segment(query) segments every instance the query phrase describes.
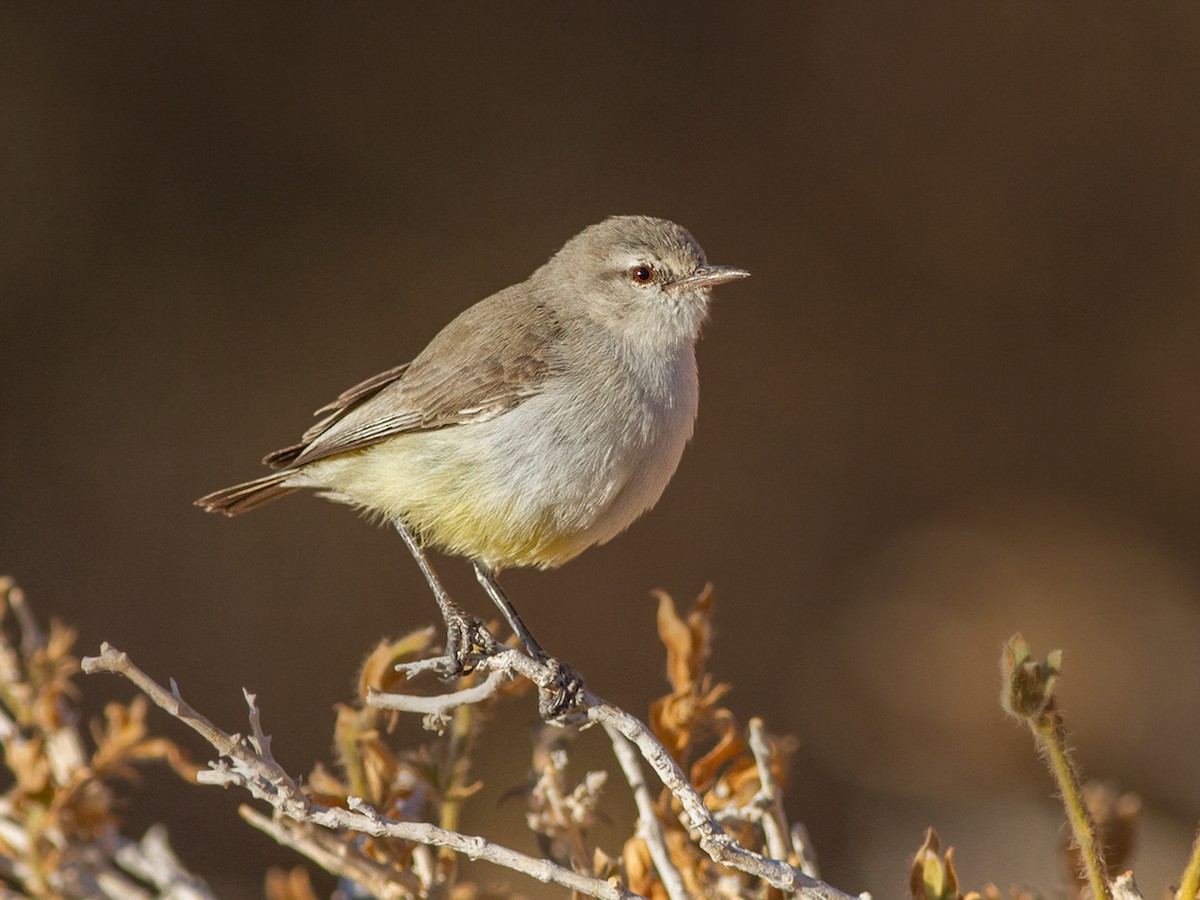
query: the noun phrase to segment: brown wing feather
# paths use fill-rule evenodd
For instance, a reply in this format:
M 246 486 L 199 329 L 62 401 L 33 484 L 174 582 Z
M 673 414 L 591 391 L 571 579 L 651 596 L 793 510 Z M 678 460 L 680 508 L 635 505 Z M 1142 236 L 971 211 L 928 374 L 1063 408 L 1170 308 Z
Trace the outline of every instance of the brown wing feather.
M 334 401 L 316 410 L 313 415 L 323 417 L 303 433 L 299 443 L 274 451 L 262 459 L 263 463 L 274 468 L 283 468 L 291 465 L 304 450 L 310 442 L 326 431 L 349 411 L 400 378 L 408 369 L 412 363 L 404 363 L 367 379 L 341 393 Z
M 557 317 L 544 305 L 509 288 L 468 309 L 443 329 L 415 361 L 364 381 L 321 410 L 331 413 L 307 431 L 299 444 L 270 454 L 265 461 L 272 466 L 291 468 L 359 448 L 402 434 L 486 420 L 509 410 L 537 392 L 554 365 L 553 351 L 561 332 Z

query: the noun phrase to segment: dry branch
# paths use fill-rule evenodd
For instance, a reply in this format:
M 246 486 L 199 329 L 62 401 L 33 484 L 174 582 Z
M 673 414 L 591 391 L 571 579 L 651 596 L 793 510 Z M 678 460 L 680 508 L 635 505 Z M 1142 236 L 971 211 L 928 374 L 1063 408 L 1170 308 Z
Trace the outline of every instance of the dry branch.
M 223 732 L 185 702 L 174 684 L 169 692 L 143 672 L 122 652 L 104 643 L 100 656 L 84 658 L 82 665 L 84 673 L 110 672 L 127 678 L 160 707 L 203 736 L 225 759 L 203 774 L 205 783 L 237 785 L 248 790 L 252 795 L 271 804 L 278 813 L 296 822 L 310 823 L 332 830 L 346 830 L 372 836 L 398 839 L 451 849 L 473 859 L 494 863 L 546 883 L 552 882 L 601 900 L 633 900 L 639 896 L 618 885 L 580 874 L 547 860 L 534 858 L 494 843 L 482 837 L 453 832 L 428 823 L 398 821 L 383 816 L 357 798 L 350 798 L 351 809 L 326 807 L 311 800 L 270 754 L 269 741 L 258 726 L 259 714 L 252 695 L 247 694 L 253 736 L 249 739 Z

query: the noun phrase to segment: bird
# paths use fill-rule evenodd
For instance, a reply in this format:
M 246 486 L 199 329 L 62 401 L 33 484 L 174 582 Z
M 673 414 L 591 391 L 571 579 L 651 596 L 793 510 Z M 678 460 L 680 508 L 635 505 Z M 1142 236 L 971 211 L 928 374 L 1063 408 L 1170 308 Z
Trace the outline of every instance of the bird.
M 489 639 L 479 620 L 467 615 L 446 593 L 423 552 L 427 546 L 471 560 L 479 581 L 530 653 L 555 665 L 562 675 L 542 712 L 560 713 L 574 702 L 583 682 L 540 648 L 498 585 L 498 573 L 513 567 L 555 568 L 619 534 L 659 501 L 692 434 L 699 402 L 695 346 L 709 311 L 712 287 L 749 277 L 743 268 L 711 265 L 688 229 L 665 219 L 632 214 L 610 217 L 577 233 L 524 281 L 494 293 L 459 314 L 411 361 L 362 381 L 316 412 L 321 418 L 294 444 L 264 457 L 272 473 L 208 494 L 194 502 L 204 510 L 234 516 L 304 488 L 395 526 L 427 578 L 447 624 L 447 674 L 460 674 Z

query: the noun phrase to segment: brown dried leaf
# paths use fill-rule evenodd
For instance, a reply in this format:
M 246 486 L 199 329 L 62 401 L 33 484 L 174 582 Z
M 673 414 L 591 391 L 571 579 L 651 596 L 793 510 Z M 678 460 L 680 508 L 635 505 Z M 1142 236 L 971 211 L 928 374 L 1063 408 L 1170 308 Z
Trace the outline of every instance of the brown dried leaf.
M 659 591 L 653 592 L 659 602 L 657 620 L 659 635 L 667 650 L 668 656 L 667 670 L 668 678 L 675 692 L 679 693 L 691 691 L 699 681 L 709 654 L 712 634 L 711 617 L 715 600 L 711 584 L 706 586 L 688 613 L 685 622 L 678 614 L 673 600 L 667 592 Z
M 671 827 L 665 834 L 669 855 L 683 878 L 689 896 L 696 897 L 708 896 L 706 886 L 711 884 L 719 874 L 729 872 L 715 864 L 690 838 L 683 828 L 679 827 L 677 818 Z
M 346 786 L 331 773 L 318 761 L 307 778 L 307 789 L 312 793 L 314 801 L 327 805 L 345 807 L 349 792 Z
M 747 753 L 747 747 L 740 735 L 739 730 L 731 715 L 722 716 L 723 733 L 717 744 L 691 766 L 689 775 L 692 785 L 701 793 L 708 791 L 714 786 L 722 769 L 738 757 Z
M 93 721 L 91 731 L 96 748 L 92 756 L 89 777 L 108 779 L 113 778 L 136 779 L 131 763 L 149 761 L 164 761 L 185 780 L 195 782 L 197 774 L 202 767 L 197 765 L 171 740 L 159 737 L 149 739 L 146 718 L 149 706 L 145 696 L 138 696 L 130 704 L 110 703 L 105 706 L 103 727 Z
M 691 729 L 695 719 L 694 713 L 695 699 L 690 695 L 668 695 L 650 705 L 649 724 L 654 735 L 664 746 L 676 761 L 682 763 L 691 739 Z
M 193 783 L 198 783 L 197 778 L 198 773 L 207 767 L 198 765 L 175 743 L 168 738 L 148 738 L 130 749 L 129 759 L 139 762 L 144 761 L 163 761 L 181 777 Z
M 394 692 L 406 684 L 405 676 L 395 671 L 396 664 L 425 656 L 430 650 L 435 633 L 431 626 L 410 633 L 394 641 L 382 640 L 366 658 L 360 671 L 358 697 L 366 697 L 369 689 Z
M 44 740 L 39 736 L 33 736 L 29 738 L 11 740 L 5 746 L 5 759 L 16 780 L 15 791 L 26 796 L 35 796 L 40 794 L 50 786 L 51 773 L 49 762 L 46 756 Z
M 102 781 L 89 779 L 86 773 L 81 772 L 76 784 L 68 791 L 61 791 L 55 796 L 52 812 L 63 831 L 70 835 L 91 838 L 99 834 L 104 828 L 118 824 L 112 811 L 113 793 Z
M 499 883 L 484 885 L 471 882 L 463 882 L 455 885 L 451 890 L 449 896 L 451 900 L 523 900 L 523 895 L 513 892 L 506 886 Z
M 265 879 L 265 893 L 268 900 L 319 900 L 312 887 L 308 872 L 303 866 L 298 866 L 286 871 L 278 867 L 273 867 L 268 870 Z
M 634 837 L 625 843 L 622 853 L 627 885 L 632 892 L 644 896 L 649 896 L 652 889 L 657 880 L 648 848 L 642 838 Z
M 691 629 L 678 615 L 672 598 L 665 592 L 659 591 L 654 593 L 659 602 L 657 617 L 657 624 L 659 635 L 667 651 L 667 676 L 675 692 L 682 693 L 689 691 L 693 684 L 693 637 Z
M 63 716 L 67 709 L 63 702 L 64 697 L 76 699 L 78 692 L 71 680 L 79 670 L 79 661 L 69 653 L 77 637 L 77 631 L 56 619 L 51 621 L 49 636 L 45 644 L 40 646 L 25 658 L 25 664 L 29 682 L 35 691 L 34 714 L 40 726 L 48 731 L 64 726 Z
M 149 704 L 144 696 L 137 696 L 129 705 L 113 702 L 105 705 L 103 727 L 98 723 L 92 722 L 92 736 L 96 746 L 91 762 L 92 768 L 96 773 L 108 773 L 123 766 L 132 748 L 144 739 L 147 733 L 145 720 Z
M 68 662 L 73 672 L 78 670 L 78 661 L 71 653 L 78 635 L 78 630 L 57 618 L 52 618 L 50 624 L 50 630 L 44 651 L 47 661 L 54 664 Z
M 360 741 L 360 757 L 365 777 L 366 789 L 365 799 L 373 805 L 380 807 L 388 806 L 400 766 L 399 761 L 388 746 L 376 738 Z

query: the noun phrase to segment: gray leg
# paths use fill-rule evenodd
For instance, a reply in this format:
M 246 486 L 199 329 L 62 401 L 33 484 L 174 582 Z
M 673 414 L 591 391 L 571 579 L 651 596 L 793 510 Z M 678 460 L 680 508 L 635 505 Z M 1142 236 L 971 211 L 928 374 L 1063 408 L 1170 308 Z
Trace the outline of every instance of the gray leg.
M 449 596 L 416 538 L 403 522 L 398 519 L 392 523 L 413 556 L 433 593 L 447 628 L 446 654 L 450 664 L 446 673 L 450 676 L 459 675 L 470 669 L 472 660 L 479 652 L 490 652 L 495 646 L 495 642 L 482 622 L 464 612 Z
M 555 674 L 555 681 L 542 692 L 539 698 L 539 709 L 544 719 L 554 719 L 570 712 L 582 696 L 584 687 L 581 678 L 564 664 L 548 655 L 528 630 L 496 581 L 495 573 L 478 561 L 473 563 L 478 581 L 502 613 L 530 656 L 545 663 L 552 668 Z
M 543 660 L 549 658 L 525 625 L 497 582 L 494 572 L 476 560 L 473 564 L 477 579 L 485 591 L 502 613 L 509 625 L 529 654 L 536 659 Z

